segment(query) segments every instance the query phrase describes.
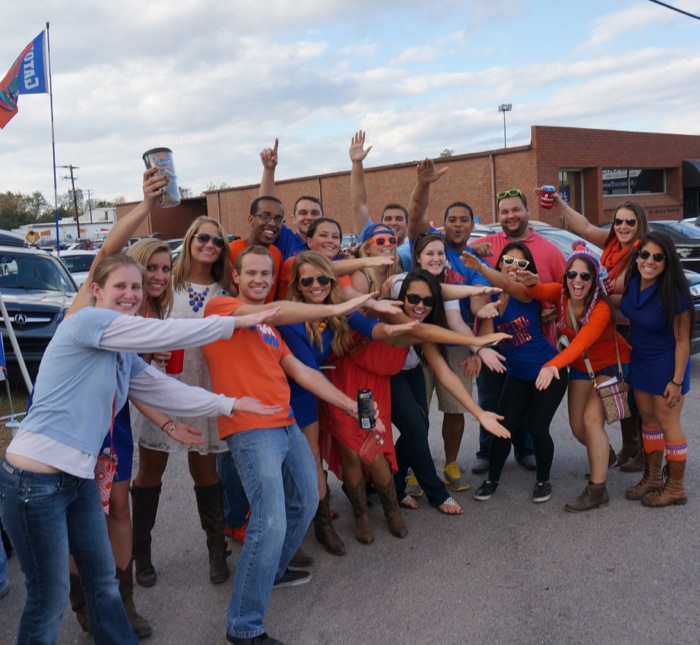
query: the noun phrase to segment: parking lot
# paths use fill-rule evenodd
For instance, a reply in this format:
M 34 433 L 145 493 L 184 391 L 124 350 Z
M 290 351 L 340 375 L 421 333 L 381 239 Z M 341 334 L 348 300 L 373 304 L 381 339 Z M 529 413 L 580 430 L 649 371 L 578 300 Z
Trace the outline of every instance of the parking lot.
M 696 644 L 700 639 L 699 593 L 700 447 L 695 419 L 700 416 L 700 393 L 691 389 L 683 414 L 690 447 L 687 483 L 690 499 L 687 506 L 652 510 L 624 499 L 624 489 L 637 481 L 638 475 L 611 470 L 608 482 L 612 502 L 605 508 L 580 515 L 565 514 L 562 505 L 579 494 L 585 484 L 586 452 L 571 437 L 563 404 L 552 427 L 556 450 L 552 476 L 554 491 L 551 501 L 535 505 L 529 500 L 534 478 L 511 460 L 506 465 L 499 489 L 489 502 L 476 502 L 470 495 L 483 478 L 469 474 L 472 491 L 455 494 L 466 510 L 462 517 L 446 517 L 423 503 L 417 512 L 404 511 L 410 533 L 403 541 L 390 536 L 377 505 L 371 512 L 377 540 L 370 546 L 361 545 L 352 538 L 352 509 L 332 477 L 333 505 L 341 514 L 335 525 L 349 548 L 345 557 L 328 556 L 308 533 L 304 548 L 316 558 L 310 585 L 274 591 L 266 623 L 267 631 L 289 645 L 383 643 L 516 643 L 528 644 L 653 643 Z M 184 455 L 172 459 L 165 476 L 161 506 L 154 534 L 154 562 L 159 575 L 155 588 L 136 588 L 136 604 L 154 626 L 153 645 L 223 643 L 226 610 L 232 582 L 215 587 L 208 582 L 207 557 Z M 21 573 L 15 558 L 10 561 L 11 593 L 0 602 L 0 644 L 13 644 L 17 620 L 24 600 Z M 68 609 L 57 641 L 62 645 L 90 643 Z M 431 411 L 431 443 L 436 464 L 443 467 L 439 413 Z M 468 465 L 476 448 L 475 423 L 469 422 L 459 461 Z M 228 563 L 234 569 L 239 546 L 234 546 Z M 693 367 L 693 383 L 700 382 L 700 362 Z M 619 428 L 612 427 L 613 445 L 619 447 Z

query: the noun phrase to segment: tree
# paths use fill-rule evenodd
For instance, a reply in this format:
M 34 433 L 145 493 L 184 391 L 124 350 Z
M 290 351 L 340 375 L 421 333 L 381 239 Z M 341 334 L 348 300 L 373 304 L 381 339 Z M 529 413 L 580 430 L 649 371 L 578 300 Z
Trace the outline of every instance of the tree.
M 226 189 L 231 187 L 225 182 L 209 182 L 206 187 L 205 192 L 209 192 Z
M 448 158 L 453 156 L 454 150 L 452 149 L 446 148 L 439 154 L 440 158 Z

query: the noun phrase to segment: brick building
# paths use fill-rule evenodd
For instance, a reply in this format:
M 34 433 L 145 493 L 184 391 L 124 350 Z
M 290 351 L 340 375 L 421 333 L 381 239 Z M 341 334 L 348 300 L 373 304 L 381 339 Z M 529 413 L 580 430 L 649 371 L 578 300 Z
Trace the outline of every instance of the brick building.
M 530 145 L 461 155 L 437 159 L 436 164 L 449 166 L 449 173 L 431 188 L 430 217 L 439 226 L 446 206 L 453 201 L 467 201 L 483 224 L 495 222 L 495 192 L 519 186 L 528 196 L 535 186 L 554 184 L 575 208 L 597 224 L 609 222 L 616 205 L 628 199 L 642 203 L 651 219 L 677 219 L 700 214 L 700 136 L 541 126 L 532 126 Z M 258 193 L 258 185 L 253 185 L 207 192 L 205 198 L 184 199 L 181 206 L 153 215 L 148 232 L 169 230 L 168 237 L 180 237 L 194 217 L 204 212 L 221 221 L 227 231 L 245 235 L 249 205 Z M 279 181 L 276 186 L 277 194 L 287 208 L 287 222 L 294 202 L 301 194 L 321 198 L 325 214 L 338 220 L 349 232 L 351 219 L 349 168 L 341 172 Z M 407 204 L 415 181 L 415 161 L 379 167 L 364 167 L 371 214 L 376 219 L 385 204 L 391 202 Z M 559 226 L 552 212 L 542 211 L 536 205 L 531 208 L 531 217 Z M 134 205 L 122 205 L 117 212 L 119 217 Z

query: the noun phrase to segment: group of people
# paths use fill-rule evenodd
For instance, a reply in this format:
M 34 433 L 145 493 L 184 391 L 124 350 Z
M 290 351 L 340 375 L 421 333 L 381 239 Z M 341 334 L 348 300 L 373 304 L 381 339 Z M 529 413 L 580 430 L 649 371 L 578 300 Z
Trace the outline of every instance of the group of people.
M 100 643 L 131 643 L 151 636 L 152 628 L 133 603 L 133 577 L 144 588 L 157 584 L 157 555 L 152 538 L 169 453 L 185 448 L 208 553 L 210 582 L 217 585 L 229 579 L 226 536 L 241 543 L 227 615 L 226 640 L 238 644 L 280 643 L 265 632 L 263 622 L 273 588 L 307 583 L 313 558 L 300 548 L 309 526 L 328 554 L 342 556 L 348 548 L 334 527 L 327 475 L 334 472 L 352 505 L 355 540 L 369 545 L 376 537 L 368 512 L 368 492 L 377 492 L 391 535 L 404 539 L 409 529 L 402 510 L 418 509 L 422 497 L 441 514 L 460 515 L 464 510 L 452 494 L 470 488 L 457 461 L 468 412 L 480 425 L 480 445 L 471 471 L 488 475 L 473 496 L 483 502 L 495 494 L 512 444 L 517 461 L 535 473 L 532 502 L 550 500 L 554 444 L 548 428 L 565 393 L 573 435 L 586 447 L 590 476 L 582 493 L 564 506 L 568 512 L 584 512 L 607 504 L 606 473 L 611 465 L 642 463 L 643 477 L 625 496 L 654 507 L 685 503 L 684 472 L 687 448 L 679 417 L 689 384 L 692 299 L 672 243 L 662 234 L 648 232 L 645 210 L 630 201 L 619 205 L 609 233 L 594 226 L 556 195 L 553 206 L 577 235 L 605 249 L 599 260 L 581 240 L 568 259 L 529 225 L 527 198 L 518 188 L 496 193 L 501 231 L 468 245 L 475 217 L 467 202 L 456 201 L 445 210 L 443 231 L 433 230 L 428 215 L 430 187 L 444 175 L 428 158 L 420 164 L 408 207 L 389 203 L 376 223 L 370 217 L 362 164 L 370 150 L 361 131 L 350 142 L 353 225 L 361 243 L 352 257 L 341 254 L 342 229 L 315 197 L 301 196 L 293 206 L 292 227 L 285 226 L 285 208 L 274 192 L 279 144 L 261 151 L 263 171 L 259 197 L 251 203 L 247 230 L 231 245 L 219 221 L 201 215 L 190 226 L 175 264 L 167 246 L 151 238 L 121 250 L 155 206 L 168 181 L 153 169 L 143 173 L 143 201 L 114 226 L 41 364 L 28 413 L 0 465 L 0 515 L 26 577 L 27 601 L 19 624 L 18 643 L 54 643 L 68 597 L 81 625 Z M 634 415 L 623 427 L 623 446 L 618 454 L 610 447 L 602 405 L 594 386 L 620 373 L 632 385 Z M 444 470 L 438 475 L 428 441 L 428 412 L 433 391 L 443 414 Z M 117 455 L 117 468 L 106 507 L 101 501 L 94 470 L 104 456 Z M 357 392 L 370 390 L 374 414 L 358 417 Z M 65 387 L 81 389 L 80 401 L 64 399 Z M 171 369 L 176 354 L 185 349 L 182 369 Z M 135 441 L 139 450 L 138 473 L 131 473 Z M 668 474 L 661 477 L 665 454 Z

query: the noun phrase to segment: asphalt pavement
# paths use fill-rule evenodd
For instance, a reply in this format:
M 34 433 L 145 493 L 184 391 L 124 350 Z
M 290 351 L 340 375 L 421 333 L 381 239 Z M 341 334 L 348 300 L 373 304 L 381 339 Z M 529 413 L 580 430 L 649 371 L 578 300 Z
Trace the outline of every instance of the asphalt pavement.
M 410 534 L 402 540 L 390 536 L 378 502 L 370 512 L 377 540 L 370 546 L 354 541 L 351 507 L 331 475 L 332 505 L 341 515 L 334 525 L 349 549 L 345 557 L 328 556 L 316 542 L 310 530 L 303 547 L 315 558 L 312 581 L 305 586 L 274 590 L 265 625 L 269 634 L 291 645 L 414 644 L 424 643 L 515 644 L 651 643 L 696 644 L 700 641 L 700 564 L 700 446 L 696 421 L 700 416 L 700 394 L 697 386 L 687 396 L 682 418 L 690 446 L 687 477 L 688 505 L 654 510 L 624 499 L 625 488 L 637 482 L 640 475 L 610 470 L 608 484 L 611 500 L 607 507 L 579 515 L 564 513 L 563 506 L 583 490 L 587 468 L 585 450 L 571 437 L 564 403 L 551 426 L 555 444 L 552 500 L 537 505 L 530 502 L 534 476 L 509 459 L 496 494 L 487 502 L 474 501 L 472 494 L 484 477 L 468 473 L 472 490 L 454 494 L 466 511 L 459 517 L 443 516 L 423 500 L 419 511 L 404 511 Z M 135 588 L 136 605 L 153 626 L 152 645 L 224 643 L 226 609 L 233 580 L 217 587 L 209 583 L 205 539 L 198 520 L 192 486 L 184 454 L 169 460 L 154 537 L 153 558 L 159 581 L 152 589 Z M 0 645 L 14 643 L 18 618 L 24 602 L 22 575 L 15 557 L 8 568 L 13 589 L 0 602 Z M 59 645 L 91 643 L 67 608 L 58 641 Z M 431 444 L 437 466 L 442 469 L 441 416 L 433 405 L 431 413 Z M 468 468 L 477 446 L 476 424 L 469 418 L 459 461 Z M 618 424 L 609 429 L 614 448 L 620 448 Z M 240 547 L 236 545 L 228 562 L 233 572 Z M 700 383 L 700 362 L 693 366 L 693 384 Z

